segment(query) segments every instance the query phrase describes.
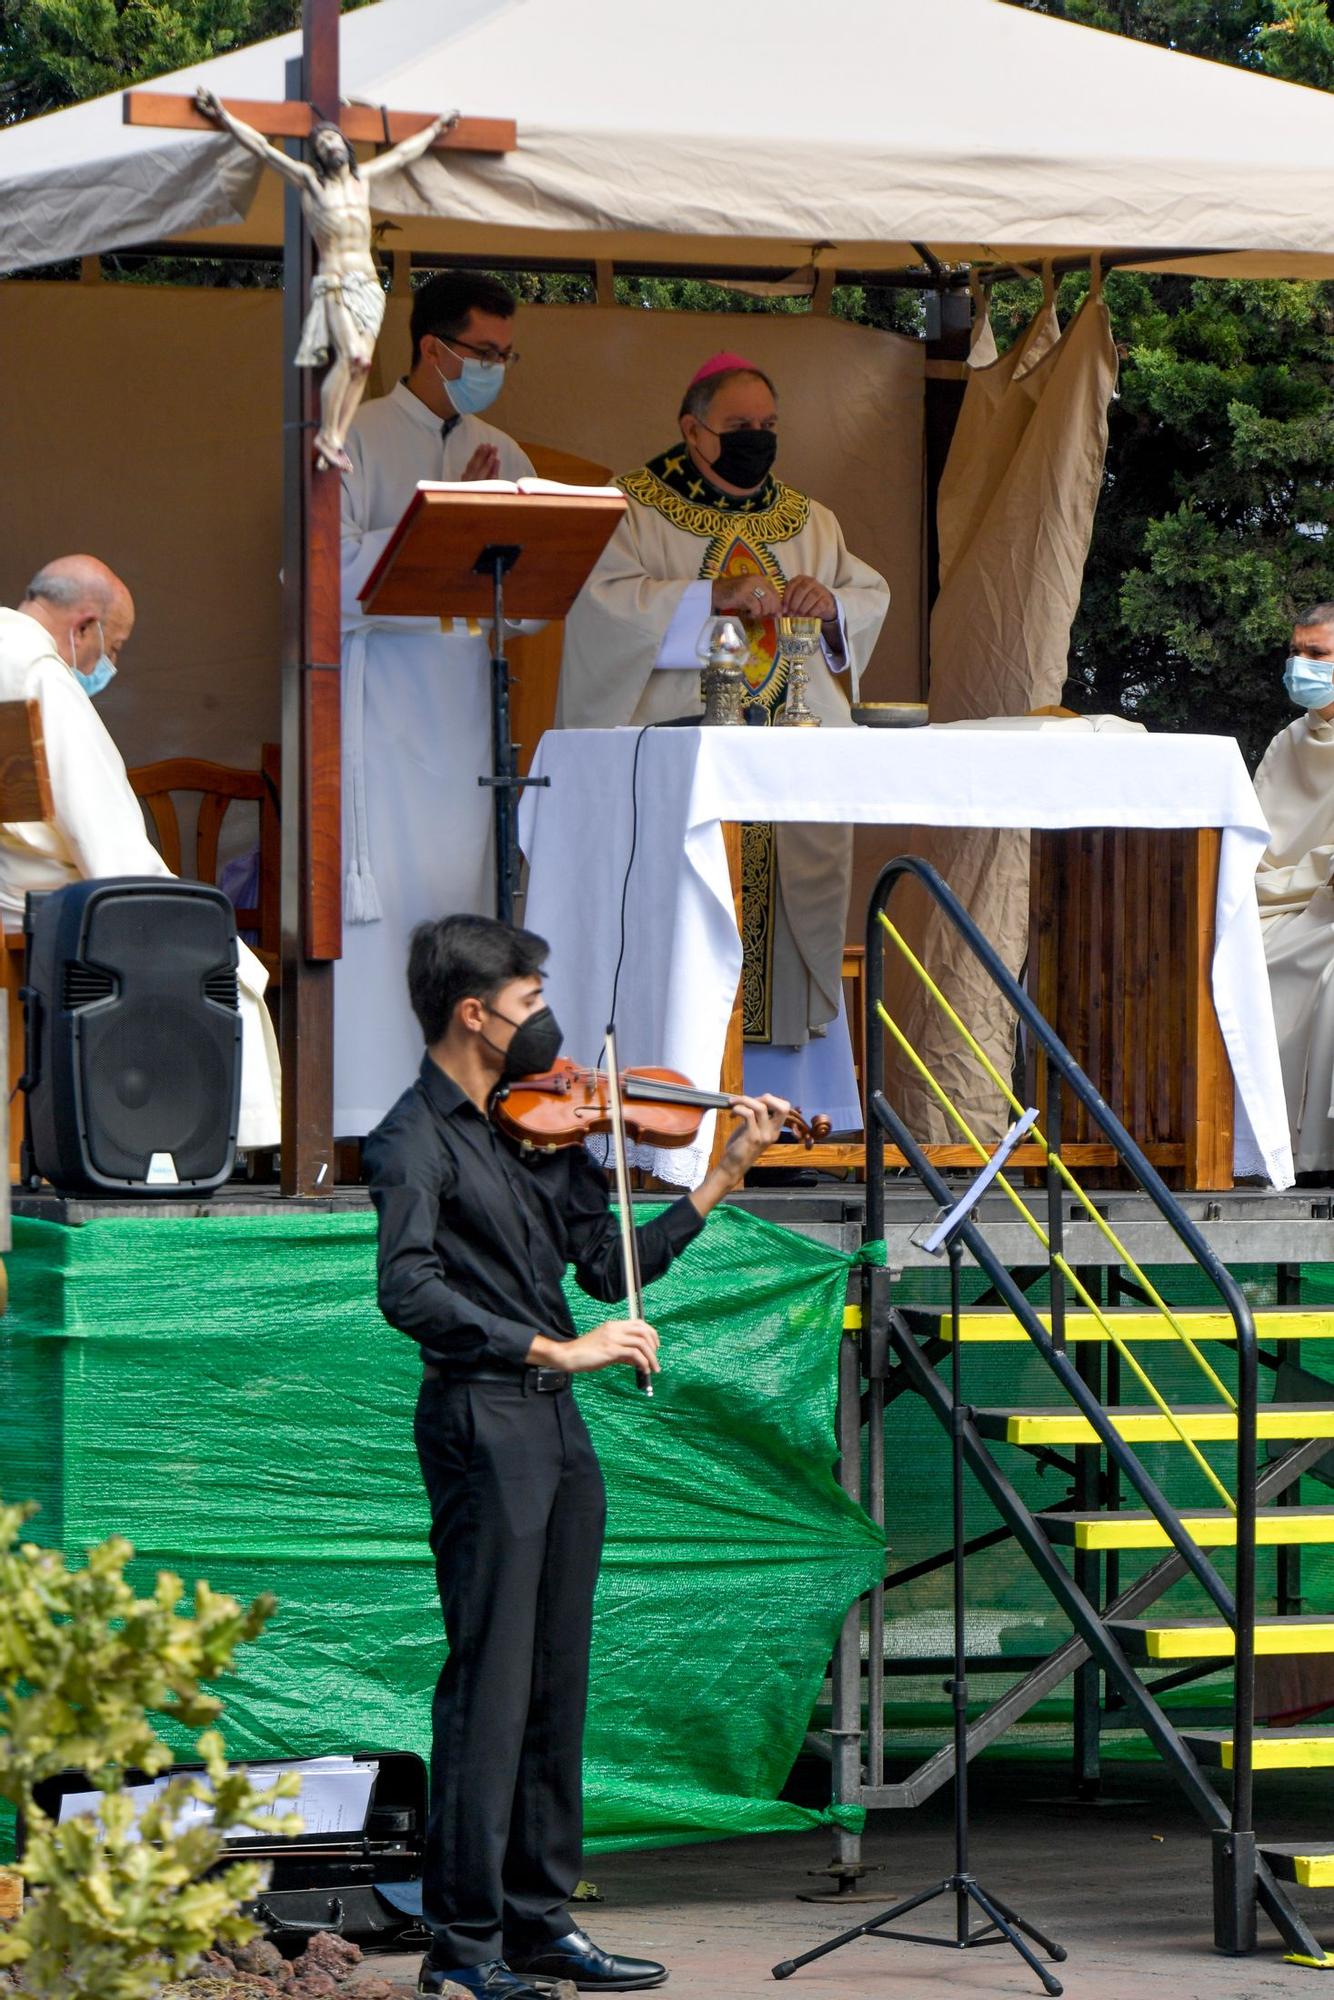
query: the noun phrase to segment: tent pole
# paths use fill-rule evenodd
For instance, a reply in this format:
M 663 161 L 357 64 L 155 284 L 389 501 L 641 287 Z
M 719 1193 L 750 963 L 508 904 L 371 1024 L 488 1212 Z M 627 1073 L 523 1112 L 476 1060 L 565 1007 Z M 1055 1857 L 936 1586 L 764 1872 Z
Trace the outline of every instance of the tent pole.
M 281 1048 L 283 1064 L 282 1193 L 293 1198 L 332 1192 L 334 1177 L 332 1132 L 333 962 L 341 953 L 340 588 L 339 552 L 340 482 L 336 470 L 315 471 L 311 443 L 317 413 L 318 385 L 312 372 L 293 363 L 309 298 L 314 255 L 295 189 L 286 191 L 284 263 L 284 479 L 282 717 L 283 763 Z M 339 0 L 303 0 L 303 58 L 288 65 L 287 97 L 307 98 L 321 117 L 336 119 L 339 107 Z
M 921 693 L 924 700 L 929 692 L 929 615 L 939 589 L 939 547 L 936 515 L 940 481 L 963 399 L 964 381 L 936 377 L 928 369 L 925 385 L 924 426 L 924 551 L 925 569 L 921 639 Z M 963 362 L 968 356 L 971 333 L 971 297 L 966 289 L 958 288 L 935 291 L 926 301 L 926 361 Z

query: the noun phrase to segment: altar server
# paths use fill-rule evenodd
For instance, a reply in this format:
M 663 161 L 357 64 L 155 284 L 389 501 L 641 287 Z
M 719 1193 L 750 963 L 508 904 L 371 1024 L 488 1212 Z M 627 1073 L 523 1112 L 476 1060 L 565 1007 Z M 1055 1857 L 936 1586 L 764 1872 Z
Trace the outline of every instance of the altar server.
M 557 715 L 558 726 L 581 728 L 646 723 L 699 712 L 698 637 L 711 615 L 729 611 L 741 617 L 750 636 L 749 698 L 772 721 L 785 695 L 787 669 L 777 650 L 776 616 L 781 613 L 821 619 L 823 647 L 809 678 L 808 704 L 826 728 L 852 726 L 842 678 L 850 663 L 864 669 L 888 609 L 889 589 L 881 576 L 849 552 L 833 512 L 772 476 L 780 437 L 778 403 L 770 377 L 738 354 L 723 351 L 707 360 L 693 376 L 677 415 L 682 440 L 618 482 L 632 503 L 567 620 Z M 852 855 L 851 828 L 781 823 L 746 827 L 743 871 L 747 902 L 743 996 L 746 1043 L 799 1050 L 837 1015 Z M 809 1078 L 791 1064 L 753 1061 L 748 1052 L 747 1086 L 812 1101 Z M 839 1124 L 859 1123 L 854 1090 L 850 1112 Z
M 1334 1171 L 1334 889 L 1329 882 L 1334 865 L 1334 602 L 1319 602 L 1298 614 L 1283 680 L 1291 698 L 1304 712 L 1272 741 L 1255 776 L 1256 789 L 1271 831 L 1270 843 L 1257 871 L 1257 887 L 1296 1172 L 1326 1175 Z
M 442 631 L 440 619 L 366 616 L 357 598 L 419 482 L 520 478 L 534 469 L 520 447 L 479 415 L 493 403 L 513 362 L 513 298 L 501 284 L 483 274 L 441 273 L 414 294 L 410 372 L 386 396 L 362 407 L 346 440 L 353 468 L 342 480 L 342 647 L 344 906 L 343 954 L 335 969 L 334 1131 L 341 1137 L 366 1135 L 395 1100 L 420 1048 L 402 974 L 412 927 L 446 909 L 487 912 L 495 905 L 491 837 L 492 793 L 476 781 L 491 769 L 489 638 L 461 621 Z
M 76 880 L 120 876 L 163 877 L 172 874 L 148 837 L 141 805 L 131 787 L 123 761 L 93 702 L 112 677 L 134 626 L 134 605 L 127 587 L 106 565 L 89 556 L 69 556 L 50 562 L 33 578 L 17 610 L 0 609 L 0 701 L 38 701 L 54 812 L 50 822 L 0 824 L 0 919 L 6 929 L 21 929 L 25 893 L 51 893 Z M 280 1140 L 280 1071 L 276 1038 L 263 996 L 269 975 L 245 944 L 238 942 L 238 979 L 242 1034 L 242 1082 L 237 1143 L 243 1148 L 276 1146 Z

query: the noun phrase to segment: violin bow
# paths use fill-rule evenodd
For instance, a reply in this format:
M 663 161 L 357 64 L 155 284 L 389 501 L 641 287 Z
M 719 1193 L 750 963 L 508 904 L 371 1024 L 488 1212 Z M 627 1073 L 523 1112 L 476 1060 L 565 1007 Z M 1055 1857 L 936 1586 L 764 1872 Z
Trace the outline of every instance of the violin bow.
M 605 1038 L 609 1110 L 628 1316 L 642 1320 L 642 1286 L 630 1190 L 626 1132 L 614 1024 L 608 1024 Z M 654 1393 L 651 1375 L 637 1368 L 636 1381 L 639 1390 L 651 1398 Z

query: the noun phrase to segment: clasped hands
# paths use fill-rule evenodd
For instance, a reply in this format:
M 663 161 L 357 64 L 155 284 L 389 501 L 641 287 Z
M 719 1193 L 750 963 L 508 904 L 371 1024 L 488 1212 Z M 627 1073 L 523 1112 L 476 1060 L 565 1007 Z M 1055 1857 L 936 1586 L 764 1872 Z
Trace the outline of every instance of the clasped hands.
M 733 613 L 740 616 L 754 618 L 785 616 L 818 618 L 824 625 L 835 625 L 838 619 L 838 606 L 834 593 L 812 576 L 798 575 L 788 580 L 781 592 L 767 577 L 756 574 L 739 574 L 715 579 L 712 586 L 712 609 L 715 614 Z

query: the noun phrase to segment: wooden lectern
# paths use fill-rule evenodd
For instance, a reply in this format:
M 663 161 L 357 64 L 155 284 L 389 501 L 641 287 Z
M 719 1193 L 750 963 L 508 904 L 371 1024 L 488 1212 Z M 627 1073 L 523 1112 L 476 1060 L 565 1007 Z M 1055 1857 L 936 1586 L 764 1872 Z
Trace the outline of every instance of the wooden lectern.
M 364 608 L 378 616 L 486 617 L 491 619 L 492 772 L 477 781 L 494 792 L 496 914 L 511 921 L 517 884 L 516 792 L 530 780 L 516 775 L 510 721 L 509 665 L 505 655 L 505 619 L 559 619 L 567 613 L 623 515 L 627 504 L 621 492 L 556 487 L 536 480 L 502 491 L 480 485 L 420 484 L 359 596 Z

